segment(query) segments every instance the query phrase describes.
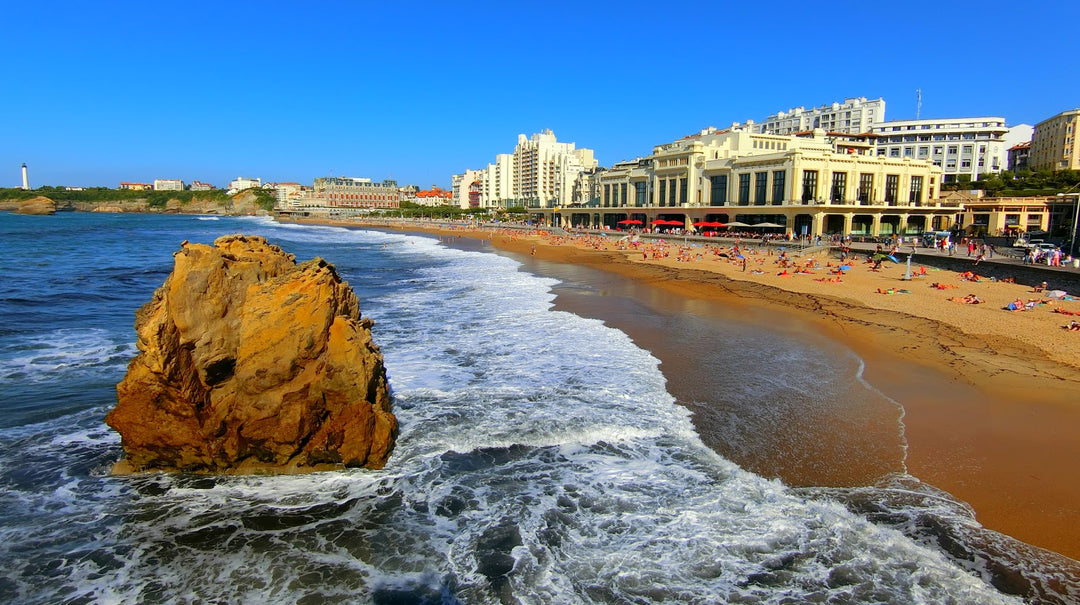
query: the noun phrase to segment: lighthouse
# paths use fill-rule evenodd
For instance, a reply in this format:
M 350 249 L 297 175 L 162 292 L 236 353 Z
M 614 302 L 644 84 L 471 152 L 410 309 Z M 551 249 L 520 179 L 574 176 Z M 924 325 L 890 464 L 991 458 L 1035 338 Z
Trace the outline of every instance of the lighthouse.
M 26 163 L 22 163 L 22 190 L 30 190 L 29 184 L 28 173 L 28 169 Z

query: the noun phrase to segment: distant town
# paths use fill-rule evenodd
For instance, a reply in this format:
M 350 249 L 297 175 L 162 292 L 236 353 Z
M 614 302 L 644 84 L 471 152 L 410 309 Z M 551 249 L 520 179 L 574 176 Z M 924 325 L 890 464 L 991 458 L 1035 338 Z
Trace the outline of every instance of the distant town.
M 720 129 L 712 127 L 654 146 L 649 154 L 601 168 L 592 149 L 561 141 L 549 130 L 527 136 L 519 133 L 513 152 L 495 154 L 493 163 L 450 176 L 449 188 L 400 185 L 393 179 L 321 176 L 310 185 L 238 177 L 223 187 L 231 195 L 254 188 L 273 191 L 279 213 L 345 218 L 398 211 L 405 207 L 449 207 L 478 211 L 520 211 L 533 220 L 554 226 L 616 229 L 638 220 L 644 227 L 658 220 L 683 221 L 689 230 L 693 222 L 773 224 L 790 233 L 816 235 L 831 233 L 881 235 L 947 230 L 986 235 L 1040 232 L 1075 243 L 1080 202 L 1080 109 L 1069 109 L 1033 125 L 1008 125 L 1004 116 L 990 116 L 886 121 L 884 100 L 859 97 L 810 108 L 798 107 Z M 120 182 L 118 189 L 154 191 L 211 191 L 217 187 L 197 180 L 155 179 L 152 183 Z M 25 165 L 22 188 L 30 189 Z

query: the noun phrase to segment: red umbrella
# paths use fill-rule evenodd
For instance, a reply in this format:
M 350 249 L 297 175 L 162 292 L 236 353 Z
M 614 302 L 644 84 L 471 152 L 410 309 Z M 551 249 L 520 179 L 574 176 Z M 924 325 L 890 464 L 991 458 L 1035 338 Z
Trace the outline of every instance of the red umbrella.
M 628 224 L 639 225 L 643 223 L 639 220 L 633 219 L 625 219 L 627 220 L 618 221 L 617 225 L 618 224 Z
M 667 220 L 660 219 L 652 221 L 652 225 L 662 225 L 673 226 L 680 225 L 678 226 L 684 225 L 684 221 Z

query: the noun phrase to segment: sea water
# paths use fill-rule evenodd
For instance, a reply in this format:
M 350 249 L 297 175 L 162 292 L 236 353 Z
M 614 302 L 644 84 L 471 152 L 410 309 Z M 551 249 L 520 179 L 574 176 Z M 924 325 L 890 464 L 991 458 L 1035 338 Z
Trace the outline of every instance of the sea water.
M 944 549 L 917 531 L 902 532 L 913 499 L 975 526 L 962 504 L 898 483 L 894 490 L 795 490 L 745 471 L 703 445 L 684 408 L 675 404 L 653 355 L 604 323 L 553 309 L 555 280 L 527 272 L 511 257 L 446 247 L 434 238 L 364 230 L 278 224 L 266 219 L 62 213 L 49 218 L 0 214 L 0 588 L 0 602 L 31 603 L 804 603 L 998 603 L 1015 601 L 995 588 L 985 562 Z M 384 356 L 401 433 L 387 468 L 284 476 L 219 477 L 177 474 L 110 477 L 109 468 L 122 455 L 118 436 L 103 423 L 134 350 L 133 314 L 166 278 L 181 240 L 209 243 L 223 234 L 260 234 L 303 260 L 319 255 L 332 263 L 357 292 Z

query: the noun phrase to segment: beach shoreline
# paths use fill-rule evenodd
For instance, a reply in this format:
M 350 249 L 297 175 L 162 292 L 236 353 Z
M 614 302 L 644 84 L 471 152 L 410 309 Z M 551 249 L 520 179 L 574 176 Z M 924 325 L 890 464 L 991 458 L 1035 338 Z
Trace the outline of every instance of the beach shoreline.
M 901 281 L 896 265 L 878 273 L 859 266 L 844 274 L 842 283 L 824 282 L 826 258 L 817 258 L 819 268 L 802 276 L 780 277 L 773 257 L 762 252 L 752 258 L 756 274 L 719 258 L 642 258 L 642 251 L 618 250 L 612 242 L 582 241 L 523 233 L 519 234 L 410 223 L 399 229 L 445 237 L 466 237 L 484 240 L 494 248 L 521 257 L 588 266 L 661 289 L 668 294 L 709 307 L 742 305 L 792 319 L 809 331 L 849 347 L 864 363 L 863 377 L 873 388 L 902 405 L 906 471 L 924 482 L 945 490 L 971 505 L 983 526 L 1075 559 L 1080 558 L 1080 474 L 1072 462 L 1080 458 L 1080 446 L 1070 433 L 1080 424 L 1080 407 L 1072 403 L 1080 383 L 1080 369 L 1068 361 L 1080 358 L 1080 334 L 1060 329 L 1070 318 L 1043 308 L 1013 314 L 1001 308 L 1015 297 L 1035 298 L 1026 286 L 997 282 L 960 282 L 962 295 L 971 290 L 987 302 L 980 306 L 945 301 L 957 293 L 931 289 L 928 284 L 956 282 L 956 272 L 933 271 L 919 281 Z M 691 372 L 672 346 L 668 351 L 654 341 L 650 349 L 658 357 L 676 398 Z M 800 469 L 747 468 L 794 486 L 814 484 L 820 477 L 802 475 Z M 865 472 L 832 480 L 837 486 L 865 482 Z M 388 229 L 394 226 L 332 221 L 303 222 Z M 631 325 L 612 324 L 638 341 L 649 339 Z M 572 309 L 607 321 L 602 308 Z M 715 449 L 703 424 L 694 422 L 706 443 Z M 1018 326 L 1014 335 L 1001 333 L 1010 323 Z M 1059 305 L 1080 311 L 1080 301 Z M 908 293 L 877 294 L 890 288 Z

